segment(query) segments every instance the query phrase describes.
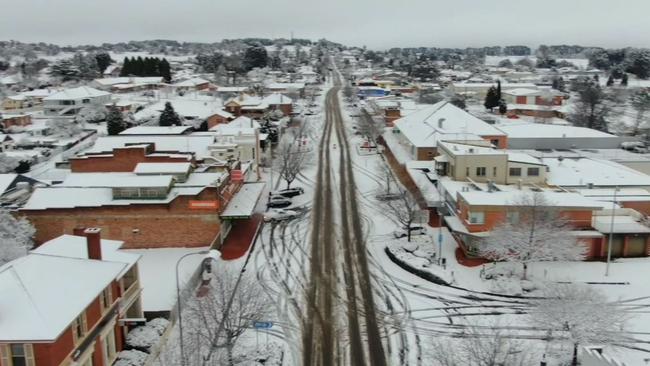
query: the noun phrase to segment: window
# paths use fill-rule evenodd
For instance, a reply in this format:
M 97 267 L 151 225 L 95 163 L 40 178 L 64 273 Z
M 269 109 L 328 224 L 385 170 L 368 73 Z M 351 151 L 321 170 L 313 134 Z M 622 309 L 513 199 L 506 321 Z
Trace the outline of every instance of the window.
M 470 174 L 470 168 L 468 167 L 466 167 L 466 176 L 469 176 Z
M 31 344 L 9 344 L 7 345 L 0 345 L 0 364 L 10 366 L 35 366 L 34 358 L 33 349 Z
M 497 139 L 493 139 L 489 141 L 491 142 L 491 144 L 497 147 L 499 147 L 499 140 Z
M 509 168 L 509 175 L 512 176 L 521 176 L 521 168 Z
M 107 331 L 105 338 L 102 340 L 105 359 L 107 365 L 111 365 L 115 359 L 117 354 L 115 339 L 114 330 L 112 327 L 108 333 Z
M 497 167 L 493 167 L 493 177 L 496 177 L 497 175 Z
M 87 331 L 86 317 L 84 312 L 77 318 L 73 321 L 72 325 L 72 329 L 74 342 L 75 344 L 77 343 L 83 338 Z
M 104 290 L 100 295 L 100 301 L 102 309 L 102 310 L 106 310 L 107 309 L 111 306 L 112 302 L 112 297 L 111 288 L 110 286 Z
M 88 104 L 90 103 L 90 99 L 83 99 L 82 102 L 84 104 Z
M 470 212 L 468 213 L 469 223 L 472 224 L 483 224 L 485 219 L 485 215 L 484 212 Z
M 506 214 L 506 218 L 508 222 L 514 224 L 518 224 L 520 219 L 519 212 L 517 211 L 508 211 Z
M 486 176 L 486 168 L 484 167 L 477 167 L 476 170 L 476 176 L 481 177 Z
M 527 175 L 530 176 L 539 176 L 539 168 L 528 168 L 527 171 Z

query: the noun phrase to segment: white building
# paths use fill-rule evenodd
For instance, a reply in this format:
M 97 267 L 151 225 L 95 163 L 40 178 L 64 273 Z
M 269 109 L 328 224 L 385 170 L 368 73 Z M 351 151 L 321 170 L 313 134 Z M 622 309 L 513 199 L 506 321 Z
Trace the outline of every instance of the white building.
M 111 101 L 111 93 L 102 91 L 86 86 L 68 89 L 53 94 L 43 99 L 44 109 L 44 113 L 49 116 L 74 116 L 84 107 L 93 105 L 102 107 Z

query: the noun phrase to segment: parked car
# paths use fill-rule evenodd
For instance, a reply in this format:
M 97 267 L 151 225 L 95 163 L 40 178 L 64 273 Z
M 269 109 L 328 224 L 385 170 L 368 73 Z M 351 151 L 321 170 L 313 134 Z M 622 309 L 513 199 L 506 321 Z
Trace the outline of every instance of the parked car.
M 272 195 L 277 196 L 290 197 L 294 197 L 300 195 L 304 193 L 303 189 L 299 187 L 293 187 L 295 188 L 290 188 L 272 192 Z
M 296 211 L 283 209 L 272 209 L 264 214 L 264 222 L 274 222 L 291 219 L 295 218 L 298 214 Z
M 289 198 L 282 196 L 270 196 L 267 205 L 267 207 L 272 208 L 282 208 L 290 206 L 292 204 L 292 200 Z
M 418 235 L 426 235 L 427 233 L 426 229 L 424 227 L 420 226 L 411 226 L 409 229 L 411 233 L 411 236 Z M 394 237 L 399 239 L 400 238 L 407 237 L 408 235 L 407 230 L 405 229 L 400 229 L 393 232 Z

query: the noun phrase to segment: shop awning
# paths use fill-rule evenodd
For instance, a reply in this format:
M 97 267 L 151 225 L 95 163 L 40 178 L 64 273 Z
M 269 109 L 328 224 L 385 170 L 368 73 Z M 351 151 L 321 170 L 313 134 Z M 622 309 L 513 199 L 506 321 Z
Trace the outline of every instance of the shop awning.
M 224 219 L 243 219 L 250 218 L 254 211 L 256 205 L 265 187 L 266 183 L 245 183 L 230 201 L 221 216 Z

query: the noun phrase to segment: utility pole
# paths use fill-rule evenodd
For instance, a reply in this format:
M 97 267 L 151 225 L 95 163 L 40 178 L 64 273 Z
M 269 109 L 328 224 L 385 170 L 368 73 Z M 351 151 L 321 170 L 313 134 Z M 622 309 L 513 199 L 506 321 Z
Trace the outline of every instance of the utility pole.
M 614 191 L 614 195 L 612 205 L 611 219 L 610 226 L 610 231 L 608 241 L 607 259 L 605 276 L 609 276 L 611 257 L 613 237 L 614 226 L 615 214 L 617 194 L 618 190 L 618 186 L 616 186 Z

